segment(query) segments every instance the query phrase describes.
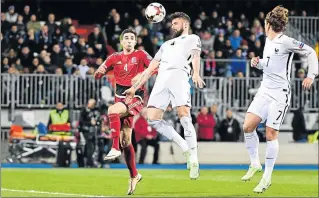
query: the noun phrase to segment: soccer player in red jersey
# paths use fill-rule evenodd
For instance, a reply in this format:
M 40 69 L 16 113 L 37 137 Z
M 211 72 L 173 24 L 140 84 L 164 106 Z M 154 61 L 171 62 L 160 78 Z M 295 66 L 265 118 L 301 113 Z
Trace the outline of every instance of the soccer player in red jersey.
M 148 66 L 152 58 L 148 53 L 142 50 L 135 50 L 134 48 L 136 44 L 137 36 L 133 30 L 127 29 L 122 32 L 120 39 L 120 42 L 123 47 L 123 51 L 121 52 L 114 53 L 106 59 L 94 74 L 95 79 L 99 79 L 105 75 L 109 71 L 113 70 L 116 84 L 115 104 L 109 107 L 108 111 L 108 115 L 110 123 L 110 127 L 112 132 L 113 144 L 111 150 L 104 159 L 108 161 L 115 159 L 121 155 L 120 143 L 121 141 L 121 148 L 123 149 L 126 163 L 130 173 L 130 183 L 128 193 L 128 195 L 132 194 L 135 190 L 137 183 L 142 179 L 142 175 L 137 172 L 135 161 L 135 152 L 132 144 L 131 143 L 132 126 L 133 122 L 133 116 L 139 114 L 143 107 L 144 88 L 139 89 L 136 93 L 134 97 L 130 102 L 126 102 L 125 95 L 122 95 L 124 91 L 132 86 L 132 80 Z M 122 135 L 119 134 L 122 130 Z

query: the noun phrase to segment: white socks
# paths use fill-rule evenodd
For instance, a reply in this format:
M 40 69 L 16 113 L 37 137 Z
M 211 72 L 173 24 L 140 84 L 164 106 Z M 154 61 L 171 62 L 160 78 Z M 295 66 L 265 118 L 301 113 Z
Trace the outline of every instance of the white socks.
M 276 139 L 277 140 L 267 141 L 266 155 L 265 162 L 265 170 L 263 176 L 264 179 L 270 180 L 271 178 L 272 173 L 277 156 L 278 156 L 279 148 L 278 140 Z
M 192 123 L 192 121 L 190 117 L 187 117 L 185 116 L 180 119 L 181 125 L 182 125 L 184 129 L 184 133 L 185 139 L 187 143 L 190 150 L 190 161 L 198 163 L 197 142 L 197 136 L 196 131 Z
M 171 140 L 175 143 L 182 149 L 183 153 L 189 150 L 187 143 L 175 130 L 170 124 L 163 120 L 149 120 L 148 122 L 150 126 L 156 130 L 157 132 Z
M 252 167 L 259 167 L 260 165 L 259 154 L 258 150 L 259 144 L 259 138 L 256 132 L 256 130 L 255 130 L 251 133 L 244 133 L 245 141 L 247 150 L 248 150 L 249 155 Z

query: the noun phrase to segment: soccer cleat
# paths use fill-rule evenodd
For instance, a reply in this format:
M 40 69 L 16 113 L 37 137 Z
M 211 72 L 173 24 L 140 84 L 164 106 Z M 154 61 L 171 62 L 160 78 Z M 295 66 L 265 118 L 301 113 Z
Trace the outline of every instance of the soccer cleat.
M 188 151 L 187 151 L 182 154 L 186 157 L 187 165 L 187 170 L 190 170 L 190 152 Z
M 253 191 L 256 193 L 262 193 L 268 189 L 271 185 L 271 181 L 269 178 L 269 180 L 262 178 L 258 185 L 255 187 Z
M 105 161 L 112 161 L 119 157 L 121 155 L 121 151 L 115 150 L 117 149 L 112 148 L 110 151 L 104 158 Z
M 262 171 L 262 167 L 261 165 L 258 167 L 254 167 L 250 165 L 248 170 L 246 174 L 240 179 L 243 181 L 248 181 L 253 177 L 256 172 L 260 172 Z
M 140 174 L 136 174 L 138 175 L 133 178 L 130 178 L 129 181 L 129 187 L 127 195 L 132 195 L 136 189 L 137 182 L 138 184 L 142 179 L 142 175 Z
M 199 164 L 196 162 L 192 162 L 194 163 L 190 163 L 190 176 L 191 180 L 196 180 L 199 176 Z

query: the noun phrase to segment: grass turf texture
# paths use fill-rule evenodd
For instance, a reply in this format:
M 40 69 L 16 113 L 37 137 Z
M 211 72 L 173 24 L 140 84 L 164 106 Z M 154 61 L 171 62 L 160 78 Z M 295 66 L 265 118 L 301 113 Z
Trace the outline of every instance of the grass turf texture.
M 257 173 L 250 182 L 243 182 L 239 179 L 245 174 L 245 171 L 231 170 L 227 171 L 215 170 L 203 170 L 198 181 L 190 180 L 188 174 L 188 170 L 139 170 L 143 177 L 143 181 L 138 184 L 137 189 L 134 194 L 136 196 L 225 196 L 250 196 L 252 197 L 271 196 L 318 197 L 318 171 L 274 171 L 272 179 L 272 185 L 264 194 L 254 194 L 253 189 L 258 183 L 263 173 Z M 11 197 L 26 196 L 31 197 L 35 196 L 42 197 L 59 197 L 68 196 L 68 197 L 97 195 L 102 196 L 126 196 L 128 185 L 128 170 L 94 169 L 1 169 L 2 183 L 2 188 L 7 189 L 22 190 L 20 191 L 14 191 L 2 190 L 1 197 Z M 33 192 L 29 190 L 38 191 Z

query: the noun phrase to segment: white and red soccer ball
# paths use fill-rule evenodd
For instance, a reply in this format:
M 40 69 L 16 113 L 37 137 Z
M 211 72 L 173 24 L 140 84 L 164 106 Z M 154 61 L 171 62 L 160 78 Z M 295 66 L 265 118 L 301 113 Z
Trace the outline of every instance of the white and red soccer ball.
M 152 3 L 148 5 L 145 11 L 145 15 L 148 21 L 152 22 L 153 23 L 158 23 L 162 21 L 166 15 L 166 11 L 164 7 L 164 6 L 159 3 Z

